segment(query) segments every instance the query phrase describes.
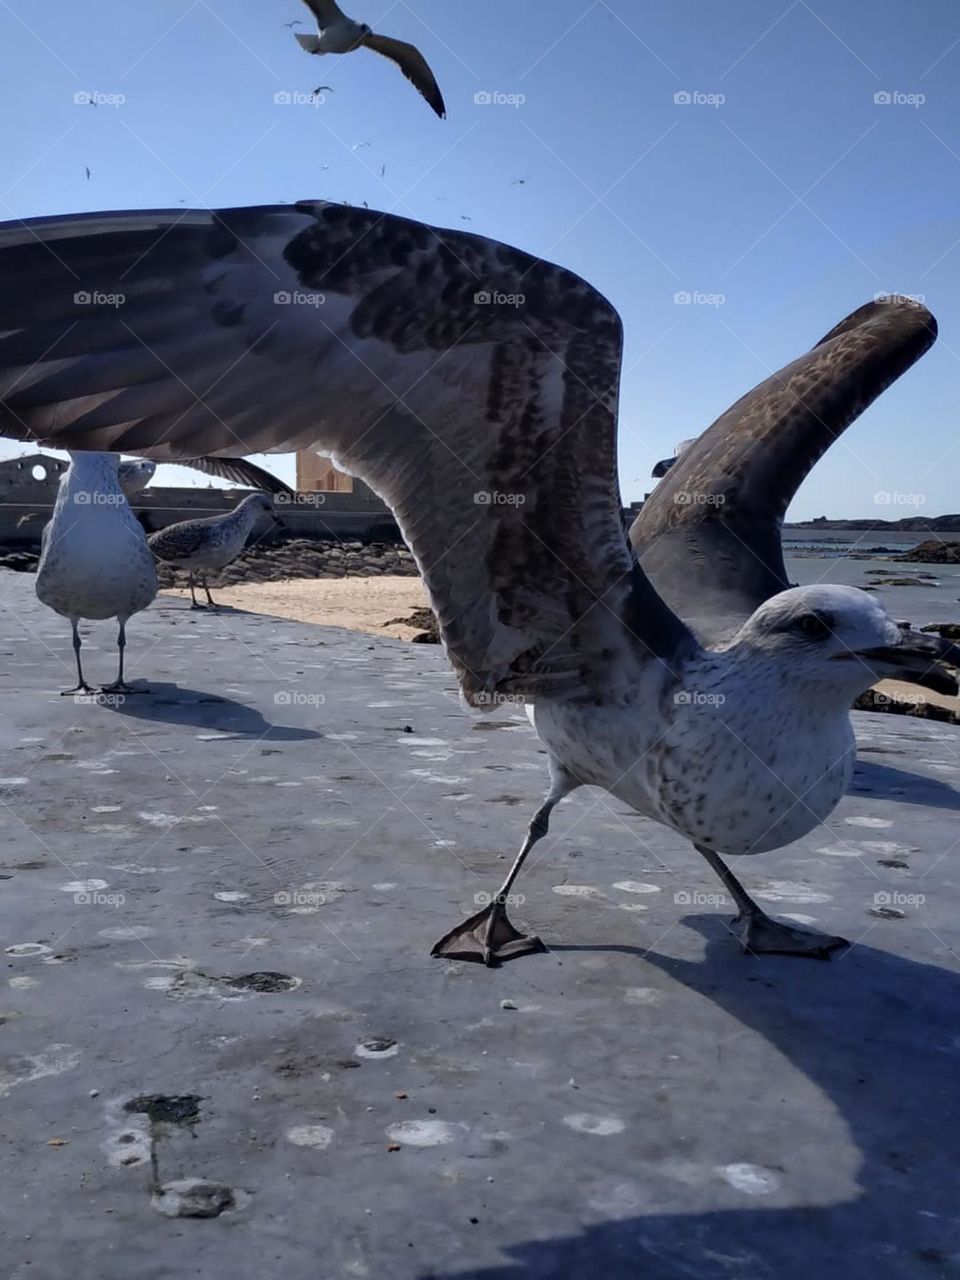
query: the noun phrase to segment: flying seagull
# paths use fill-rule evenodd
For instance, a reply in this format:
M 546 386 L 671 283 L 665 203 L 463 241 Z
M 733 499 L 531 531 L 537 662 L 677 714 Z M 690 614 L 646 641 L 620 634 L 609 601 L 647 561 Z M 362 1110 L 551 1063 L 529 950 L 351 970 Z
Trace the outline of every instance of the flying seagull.
M 158 560 L 187 570 L 192 609 L 205 607 L 197 602 L 194 586 L 195 578 L 199 579 L 211 608 L 216 608 L 207 583 L 207 574 L 223 569 L 240 555 L 260 515 L 269 514 L 275 526 L 281 523 L 273 511 L 273 501 L 268 494 L 255 493 L 247 496 L 231 512 L 207 518 L 192 519 L 172 524 L 149 536 L 148 545 Z
M 437 115 L 442 119 L 446 116 L 445 104 L 431 69 L 421 53 L 414 45 L 374 33 L 369 25 L 357 22 L 345 16 L 334 0 L 303 0 L 318 22 L 319 34 L 294 33 L 298 43 L 310 54 L 344 54 L 364 47 L 391 59 L 418 90 Z
M 44 531 L 35 591 L 40 601 L 71 622 L 78 684 L 63 694 L 93 693 L 82 672 L 80 619 L 100 620 L 117 617 L 119 665 L 116 682 L 102 687 L 104 693 L 133 693 L 124 680 L 125 629 L 128 618 L 152 604 L 158 587 L 155 565 L 147 545 L 145 533 L 130 508 L 120 481 L 117 452 L 71 452 L 71 466 L 62 474 L 52 519 Z M 127 472 L 128 483 L 139 482 L 151 464 L 137 463 L 138 473 Z
M 313 447 L 365 481 L 390 504 L 423 574 L 464 699 L 479 710 L 525 699 L 548 758 L 551 784 L 506 879 L 487 905 L 441 939 L 434 953 L 490 963 L 542 949 L 539 939 L 516 930 L 506 915 L 507 894 L 560 799 L 582 785 L 595 785 L 690 840 L 741 905 L 735 931 L 747 949 L 823 956 L 844 941 L 776 922 L 754 903 L 720 858 L 773 851 L 807 834 L 834 809 L 851 778 L 856 747 L 848 711 L 851 700 L 882 676 L 901 675 L 952 693 L 957 685 L 935 662 L 931 637 L 903 633 L 871 595 L 848 587 L 822 586 L 781 590 L 752 611 L 725 647 L 709 647 L 655 589 L 624 536 L 616 471 L 617 403 L 622 351 L 622 322 L 612 305 L 574 273 L 484 237 L 321 201 L 293 205 L 212 211 L 128 212 L 30 220 L 0 225 L 0 432 L 59 448 L 109 447 L 166 461 L 191 456 Z M 924 306 L 900 300 L 856 313 L 778 376 L 780 403 L 798 402 L 840 430 L 933 344 L 936 323 Z M 322 316 L 273 305 L 277 289 L 323 291 Z M 103 296 L 125 291 L 125 309 L 73 304 L 76 278 Z M 524 294 L 522 308 L 490 307 L 477 293 Z

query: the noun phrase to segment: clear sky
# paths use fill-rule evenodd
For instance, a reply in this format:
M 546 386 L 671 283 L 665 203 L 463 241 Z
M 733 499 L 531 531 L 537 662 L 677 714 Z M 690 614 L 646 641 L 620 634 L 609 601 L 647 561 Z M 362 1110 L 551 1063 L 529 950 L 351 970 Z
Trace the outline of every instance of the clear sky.
M 310 59 L 283 24 L 311 17 L 299 0 L 1 0 L 0 43 L 6 101 L 0 218 L 113 208 L 216 207 L 311 198 L 341 199 L 495 237 L 576 270 L 606 294 L 624 317 L 626 338 L 621 424 L 621 482 L 628 501 L 644 493 L 652 465 L 684 437 L 695 435 L 752 385 L 808 347 L 851 309 L 883 290 L 922 296 L 941 321 L 940 342 L 834 448 L 801 490 L 790 516 L 893 516 L 960 511 L 960 287 L 960 7 L 952 0 L 815 0 L 474 0 L 357 0 L 347 10 L 374 29 L 419 44 L 447 98 L 448 119 L 441 123 L 391 64 L 368 52 Z M 304 95 L 321 83 L 334 86 L 321 105 L 275 102 L 275 94 Z M 74 102 L 83 93 L 106 95 L 95 108 Z M 878 492 L 914 500 L 878 505 Z M 680 292 L 714 299 L 678 305 Z M 476 103 L 484 91 L 513 101 Z M 22 452 L 4 441 L 0 457 Z

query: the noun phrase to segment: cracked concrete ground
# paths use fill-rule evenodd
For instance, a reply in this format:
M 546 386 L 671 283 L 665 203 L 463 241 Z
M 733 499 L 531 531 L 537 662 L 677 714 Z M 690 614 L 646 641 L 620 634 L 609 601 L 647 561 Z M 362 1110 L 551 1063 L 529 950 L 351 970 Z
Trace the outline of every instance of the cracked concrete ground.
M 862 754 L 853 790 L 828 824 L 788 849 L 739 866 L 767 908 L 845 935 L 856 945 L 830 962 L 740 956 L 725 926 L 730 912 L 706 866 L 680 838 L 631 814 L 605 793 L 583 790 L 563 803 L 521 882 L 515 920 L 538 931 L 551 950 L 492 971 L 430 959 L 429 945 L 495 887 L 545 787 L 545 759 L 523 717 L 470 718 L 460 709 L 447 665 L 437 649 L 241 613 L 199 614 L 167 598 L 130 623 L 129 676 L 150 689 L 112 707 L 57 696 L 73 679 L 68 625 L 35 602 L 31 577 L 0 574 L 3 685 L 0 894 L 4 979 L 0 994 L 3 1274 L 19 1280 L 180 1280 L 187 1276 L 298 1280 L 561 1280 L 569 1277 L 799 1280 L 841 1266 L 849 1280 L 901 1280 L 960 1275 L 956 1157 L 960 1019 L 957 943 L 959 729 L 925 721 L 857 715 Z M 113 627 L 97 623 L 84 653 L 90 679 L 113 679 Z

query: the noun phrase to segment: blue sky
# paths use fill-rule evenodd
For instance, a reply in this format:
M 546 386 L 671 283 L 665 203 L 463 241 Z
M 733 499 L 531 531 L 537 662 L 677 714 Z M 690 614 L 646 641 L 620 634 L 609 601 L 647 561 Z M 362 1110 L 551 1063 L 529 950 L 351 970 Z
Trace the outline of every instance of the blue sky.
M 875 405 L 816 469 L 790 515 L 900 516 L 960 510 L 960 438 L 956 408 L 960 360 L 960 8 L 946 0 L 911 7 L 888 0 L 794 0 L 553 0 L 549 3 L 357 0 L 348 10 L 380 31 L 418 43 L 438 76 L 450 115 L 441 123 L 391 64 L 364 50 L 344 58 L 308 58 L 282 24 L 310 16 L 298 0 L 46 0 L 4 0 L 0 13 L 7 105 L 0 218 L 109 208 L 223 206 L 312 198 L 342 199 L 501 239 L 576 270 L 607 294 L 624 317 L 626 342 L 621 424 L 621 483 L 628 501 L 643 494 L 654 461 L 703 428 L 751 386 L 814 342 L 846 313 L 884 289 L 922 296 L 940 320 L 941 339 L 931 353 Z M 276 103 L 276 93 L 305 94 L 322 82 L 335 87 L 321 106 Z M 77 106 L 78 92 L 124 96 L 120 105 Z M 524 98 L 514 105 L 474 102 L 481 91 Z M 714 296 L 714 303 L 676 304 L 680 292 Z M 899 494 L 899 502 L 877 504 L 877 494 Z

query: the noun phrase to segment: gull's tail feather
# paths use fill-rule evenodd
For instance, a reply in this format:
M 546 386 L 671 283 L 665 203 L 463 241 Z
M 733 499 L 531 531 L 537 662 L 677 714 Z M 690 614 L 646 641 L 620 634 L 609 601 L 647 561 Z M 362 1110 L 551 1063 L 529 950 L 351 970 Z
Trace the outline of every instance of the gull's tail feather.
M 321 40 L 319 35 L 302 33 L 296 32 L 295 38 L 303 49 L 310 54 L 315 54 L 320 52 L 320 48 Z

